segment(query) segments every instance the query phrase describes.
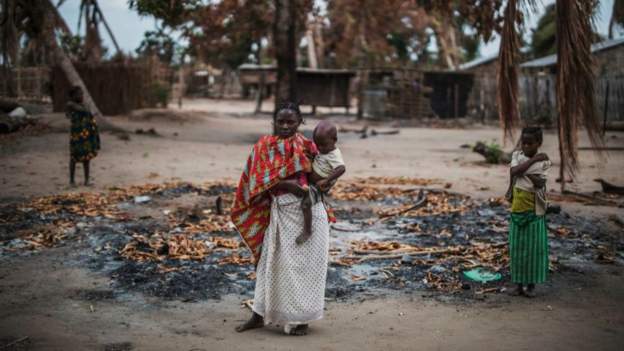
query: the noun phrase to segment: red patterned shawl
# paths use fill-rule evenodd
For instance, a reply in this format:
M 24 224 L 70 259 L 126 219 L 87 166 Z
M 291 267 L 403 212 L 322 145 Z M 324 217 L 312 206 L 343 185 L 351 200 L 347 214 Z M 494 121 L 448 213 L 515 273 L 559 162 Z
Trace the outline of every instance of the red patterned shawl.
M 271 201 L 268 191 L 281 180 L 288 178 L 299 172 L 311 173 L 311 162 L 305 153 L 317 154 L 316 145 L 298 132 L 292 137 L 285 139 L 274 136 L 264 136 L 255 144 L 249 157 L 239 182 L 231 212 L 232 220 L 245 243 L 252 252 L 255 262 L 259 260 L 264 236 L 270 222 L 270 209 Z

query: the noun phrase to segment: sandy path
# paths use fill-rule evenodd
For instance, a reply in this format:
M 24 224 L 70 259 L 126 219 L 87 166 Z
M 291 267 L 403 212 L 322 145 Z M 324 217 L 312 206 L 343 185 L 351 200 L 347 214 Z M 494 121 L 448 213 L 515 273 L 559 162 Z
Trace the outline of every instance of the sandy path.
M 179 120 L 114 118 L 115 122 L 129 130 L 154 128 L 161 136 L 132 135 L 129 142 L 107 133 L 102 134 L 103 150 L 93 162 L 93 175 L 96 181 L 96 189 L 104 189 L 111 186 L 164 181 L 174 179 L 197 182 L 218 178 L 238 178 L 250 148 L 260 135 L 270 132 L 270 116 L 252 117 L 236 117 L 233 111 L 246 112 L 252 109 L 250 102 L 239 101 L 227 102 L 221 101 L 210 104 L 194 102 L 184 109 L 203 108 L 207 110 L 194 112 Z M 364 139 L 353 133 L 340 134 L 340 145 L 348 166 L 347 177 L 370 176 L 400 176 L 436 178 L 453 183 L 453 190 L 479 197 L 498 196 L 505 192 L 508 169 L 504 166 L 484 165 L 483 158 L 467 149 L 459 148 L 463 144 L 474 144 L 477 140 L 500 141 L 501 131 L 495 128 L 457 129 L 401 128 L 401 134 L 371 137 Z M 45 120 L 57 131 L 34 137 L 25 137 L 0 145 L 0 163 L 2 167 L 0 198 L 48 194 L 53 192 L 66 191 L 68 154 L 67 135 L 62 131 L 67 129 L 67 120 L 60 114 L 46 116 Z M 624 165 L 624 151 L 613 152 L 602 161 L 589 151 L 581 151 L 581 170 L 577 182 L 570 188 L 581 191 L 599 190 L 599 185 L 592 180 L 599 177 L 622 184 L 624 179 L 620 168 Z M 555 164 L 551 179 L 558 175 L 556 134 L 546 133 L 543 150 L 549 154 Z M 608 133 L 608 146 L 624 146 L 624 133 Z M 337 123 L 346 122 L 350 127 L 360 125 L 347 122 L 353 119 L 337 117 Z M 310 130 L 317 121 L 309 120 L 303 129 Z M 580 146 L 589 145 L 586 137 L 581 135 Z M 559 187 L 551 180 L 551 187 Z M 79 168 L 77 174 L 81 180 L 81 172 Z M 83 192 L 90 189 L 78 188 Z
M 417 294 L 379 298 L 362 302 L 328 303 L 327 318 L 315 324 L 311 336 L 301 339 L 284 337 L 274 329 L 237 334 L 232 329 L 249 314 L 237 306 L 242 297 L 231 296 L 219 302 L 209 301 L 195 303 L 165 302 L 135 294 L 126 294 L 110 300 L 85 301 L 74 297 L 76 289 L 109 289 L 109 281 L 83 268 L 67 266 L 64 259 L 67 248 L 59 248 L 0 264 L 0 346 L 24 336 L 29 336 L 30 350 L 103 350 L 109 344 L 129 342 L 135 350 L 246 350 L 250 349 L 307 350 L 477 350 L 486 349 L 509 350 L 547 349 L 552 350 L 619 350 L 624 340 L 624 311 L 622 304 L 624 277 L 622 267 L 612 266 L 582 273 L 569 272 L 558 276 L 553 294 L 530 300 L 499 295 L 490 302 L 461 303 L 452 301 L 443 303 Z M 96 186 L 92 188 L 78 187 L 78 191 L 101 190 L 111 186 L 165 181 L 175 179 L 198 182 L 229 177 L 237 178 L 252 143 L 262 134 L 270 131 L 270 116 L 255 118 L 230 115 L 252 110 L 249 102 L 204 102 L 185 105 L 185 112 L 195 109 L 205 109 L 177 121 L 156 119 L 144 120 L 117 117 L 116 122 L 129 130 L 155 128 L 161 136 L 132 135 L 130 142 L 103 133 L 104 148 L 93 164 Z M 371 176 L 400 176 L 438 178 L 453 184 L 452 190 L 480 197 L 499 196 L 506 190 L 507 167 L 484 165 L 480 156 L 458 146 L 478 140 L 499 140 L 501 132 L 494 128 L 460 130 L 444 129 L 403 128 L 399 135 L 360 139 L 354 134 L 342 134 L 339 141 L 348 165 L 348 177 Z M 0 144 L 0 201 L 67 191 L 67 135 L 63 132 L 51 132 L 37 137 L 26 137 Z M 582 151 L 582 171 L 574 189 L 591 192 L 600 188 L 591 180 L 598 176 L 620 184 L 624 183 L 624 152 L 614 153 L 603 163 L 590 153 Z M 579 214 L 604 217 L 621 209 L 565 204 L 566 210 Z M 544 149 L 557 164 L 556 135 L 546 134 Z M 61 114 L 44 117 L 56 131 L 68 126 Z M 624 134 L 608 134 L 609 146 L 624 146 Z M 308 121 L 306 129 L 311 129 L 315 121 Z M 583 137 L 580 144 L 586 147 L 587 139 Z
M 313 324 L 311 334 L 304 338 L 286 337 L 275 327 L 238 334 L 232 330 L 248 316 L 249 311 L 238 307 L 242 297 L 231 296 L 219 301 L 207 301 L 194 303 L 168 302 L 131 293 L 109 299 L 88 301 L 75 298 L 79 290 L 108 289 L 108 280 L 76 267 L 69 267 L 62 261 L 66 248 L 47 250 L 38 256 L 17 259 L 11 267 L 0 266 L 0 285 L 3 297 L 0 303 L 0 345 L 28 335 L 31 350 L 103 350 L 105 345 L 131 343 L 134 350 L 310 350 L 526 350 L 537 349 L 560 350 L 620 350 L 623 341 L 624 311 L 620 298 L 624 295 L 624 278 L 621 267 L 613 267 L 601 273 L 589 274 L 565 273 L 565 282 L 551 295 L 532 300 L 502 295 L 492 296 L 485 302 L 441 302 L 424 297 L 420 294 L 391 296 L 358 302 L 328 303 L 326 318 Z

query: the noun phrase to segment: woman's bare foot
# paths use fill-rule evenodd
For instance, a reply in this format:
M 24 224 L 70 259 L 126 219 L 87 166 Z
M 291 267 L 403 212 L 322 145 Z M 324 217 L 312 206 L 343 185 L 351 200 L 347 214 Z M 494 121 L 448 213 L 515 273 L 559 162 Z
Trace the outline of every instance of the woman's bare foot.
M 524 294 L 524 290 L 522 284 L 517 284 L 516 288 L 511 291 L 510 294 L 510 295 L 515 296 L 521 296 Z
M 300 336 L 307 335 L 308 331 L 308 325 L 306 324 L 301 324 L 294 327 L 294 328 L 290 330 L 289 335 L 294 336 Z
M 259 328 L 261 328 L 264 326 L 264 322 L 263 317 L 258 314 L 254 312 L 251 317 L 248 321 L 236 327 L 235 330 L 238 332 L 243 332 L 247 330 Z

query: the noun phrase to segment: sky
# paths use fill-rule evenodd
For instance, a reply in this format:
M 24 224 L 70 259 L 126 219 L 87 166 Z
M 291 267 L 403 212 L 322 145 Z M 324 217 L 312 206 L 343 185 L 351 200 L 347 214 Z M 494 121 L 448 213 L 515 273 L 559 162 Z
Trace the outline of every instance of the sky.
M 100 0 L 99 3 L 103 13 L 112 29 L 117 40 L 123 51 L 133 53 L 143 39 L 144 32 L 155 28 L 155 21 L 153 18 L 141 17 L 134 11 L 128 10 L 127 0 Z M 608 26 L 611 15 L 614 0 L 601 0 L 596 23 L 597 31 L 605 36 L 608 32 Z M 72 30 L 76 32 L 77 25 L 78 21 L 80 0 L 68 0 L 60 7 L 60 12 Z M 555 0 L 538 0 L 538 7 L 537 12 L 527 17 L 527 28 L 534 28 L 539 18 L 543 12 L 544 7 L 555 2 Z M 481 44 L 480 53 L 481 57 L 493 55 L 497 53 L 500 42 L 498 37 L 496 37 L 488 43 Z M 104 45 L 111 49 L 113 48 L 112 41 L 104 31 L 104 27 L 100 29 L 104 40 Z M 529 39 L 530 32 L 525 33 L 527 41 Z

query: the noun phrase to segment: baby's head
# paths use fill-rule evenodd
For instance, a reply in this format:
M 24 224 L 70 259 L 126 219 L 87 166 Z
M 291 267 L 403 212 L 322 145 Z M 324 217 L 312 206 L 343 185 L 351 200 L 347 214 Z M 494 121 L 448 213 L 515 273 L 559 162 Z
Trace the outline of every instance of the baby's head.
M 540 127 L 526 127 L 522 129 L 521 138 L 521 147 L 524 154 L 528 157 L 533 157 L 537 152 L 542 144 L 543 139 L 543 135 L 542 131 Z
M 318 149 L 321 154 L 326 154 L 336 149 L 337 135 L 337 129 L 335 125 L 328 121 L 322 121 L 314 128 L 313 139 Z

